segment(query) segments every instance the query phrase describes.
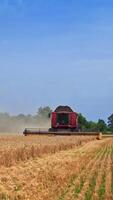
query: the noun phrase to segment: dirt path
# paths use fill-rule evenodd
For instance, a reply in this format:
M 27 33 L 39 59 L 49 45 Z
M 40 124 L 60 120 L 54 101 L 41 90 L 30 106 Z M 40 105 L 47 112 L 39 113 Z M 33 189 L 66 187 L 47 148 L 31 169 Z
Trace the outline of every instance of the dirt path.
M 45 158 L 40 158 L 33 160 L 28 161 L 24 163 L 22 162 L 9 168 L 3 167 L 0 168 L 0 199 L 13 200 L 32 200 L 30 199 L 37 200 L 65 200 L 84 199 L 88 200 L 89 197 L 94 197 L 97 192 L 99 195 L 98 191 L 101 186 L 102 179 L 102 175 L 104 172 L 105 163 L 107 166 L 106 179 L 109 184 L 109 186 L 104 182 L 104 187 L 105 189 L 104 196 L 108 198 L 108 193 L 110 193 L 111 183 L 111 173 L 108 173 L 111 167 L 111 149 L 113 145 L 113 141 L 110 139 L 106 139 L 99 141 L 92 141 L 79 148 L 70 150 L 62 151 L 53 155 L 46 156 Z M 97 186 L 99 181 L 100 185 Z M 109 194 L 110 199 L 111 194 Z

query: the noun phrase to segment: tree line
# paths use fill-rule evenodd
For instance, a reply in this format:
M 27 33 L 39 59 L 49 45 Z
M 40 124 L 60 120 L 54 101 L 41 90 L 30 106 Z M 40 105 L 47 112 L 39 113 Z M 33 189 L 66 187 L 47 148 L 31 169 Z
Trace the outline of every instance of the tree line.
M 30 114 L 28 115 L 20 114 L 16 116 L 11 116 L 10 114 L 6 113 L 0 113 L 0 132 L 22 132 L 26 127 L 31 128 L 29 127 L 37 128 L 35 127 L 41 128 L 39 127 L 49 128 L 50 126 L 50 117 L 49 119 L 50 114 L 52 111 L 50 107 L 48 106 L 44 106 L 46 107 L 40 107 L 34 116 Z M 98 121 L 96 122 L 92 121 L 88 121 L 84 115 L 80 113 L 78 113 L 78 119 L 79 129 L 82 131 L 100 131 L 104 133 L 105 132 L 113 132 L 113 114 L 108 117 L 108 121 L 107 123 L 102 119 L 98 119 Z
M 96 122 L 92 121 L 88 121 L 80 112 L 78 115 L 78 122 L 80 130 L 85 131 L 99 131 L 104 133 L 105 131 L 105 133 L 109 132 L 113 132 L 113 114 L 108 117 L 108 121 L 107 123 L 102 119 L 98 119 L 98 121 Z

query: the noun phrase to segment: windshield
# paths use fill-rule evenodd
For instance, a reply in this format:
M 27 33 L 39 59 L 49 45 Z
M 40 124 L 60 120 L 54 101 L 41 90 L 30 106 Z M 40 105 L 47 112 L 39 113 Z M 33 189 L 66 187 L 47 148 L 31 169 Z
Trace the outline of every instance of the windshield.
M 65 113 L 61 113 L 57 114 L 57 123 L 60 125 L 68 125 L 69 123 L 69 114 Z

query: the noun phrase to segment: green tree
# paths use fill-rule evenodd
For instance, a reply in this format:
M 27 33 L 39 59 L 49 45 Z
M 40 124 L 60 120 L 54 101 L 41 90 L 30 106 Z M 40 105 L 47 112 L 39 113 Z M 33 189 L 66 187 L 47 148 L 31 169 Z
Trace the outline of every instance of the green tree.
M 97 123 L 92 121 L 88 121 L 87 124 L 87 130 L 90 131 L 97 131 Z
M 108 118 L 108 127 L 110 131 L 113 131 L 113 114 L 111 114 Z
M 79 130 L 84 131 L 87 129 L 87 121 L 85 117 L 80 113 L 78 115 L 78 124 L 79 128 L 78 126 Z
M 103 132 L 107 131 L 107 126 L 104 120 L 100 119 L 99 119 L 97 123 L 97 130 L 101 132 Z

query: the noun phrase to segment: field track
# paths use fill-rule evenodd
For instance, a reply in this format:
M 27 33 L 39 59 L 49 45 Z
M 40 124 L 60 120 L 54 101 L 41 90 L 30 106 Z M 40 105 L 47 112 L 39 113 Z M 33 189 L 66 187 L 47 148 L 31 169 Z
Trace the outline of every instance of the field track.
M 46 156 L 38 158 L 26 160 L 26 162 L 21 162 L 13 164 L 9 167 L 1 165 L 0 170 L 0 200 L 63 200 L 76 200 L 74 199 L 83 200 L 88 200 L 92 199 L 97 200 L 113 200 L 113 138 L 105 138 L 107 139 L 90 141 L 88 142 L 70 149 L 61 149 L 61 151 L 57 151 L 53 154 L 47 154 Z

